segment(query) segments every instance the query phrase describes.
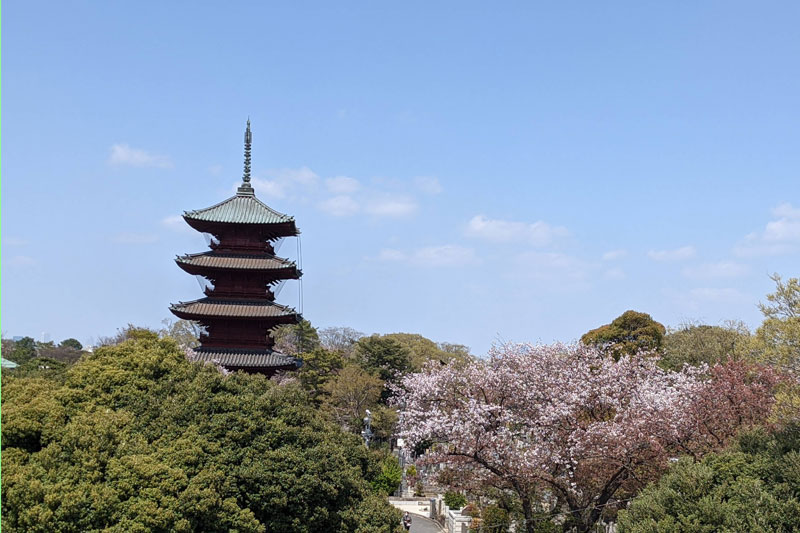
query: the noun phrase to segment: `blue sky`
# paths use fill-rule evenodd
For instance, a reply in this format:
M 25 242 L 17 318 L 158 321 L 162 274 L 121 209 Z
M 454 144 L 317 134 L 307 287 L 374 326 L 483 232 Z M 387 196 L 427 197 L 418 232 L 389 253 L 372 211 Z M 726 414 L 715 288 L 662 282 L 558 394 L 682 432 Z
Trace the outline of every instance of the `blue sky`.
M 769 274 L 800 275 L 800 40 L 797 2 L 691 2 L 473 3 L 45 2 L 4 2 L 2 34 L 2 334 L 91 341 L 129 323 L 159 328 L 169 303 L 201 297 L 196 281 L 173 264 L 174 255 L 205 250 L 205 240 L 177 218 L 181 211 L 209 206 L 230 196 L 242 175 L 242 133 L 248 115 L 253 123 L 253 171 L 257 196 L 277 210 L 294 215 L 303 232 L 304 314 L 316 327 L 349 326 L 366 333 L 417 332 L 435 340 L 467 344 L 480 355 L 496 340 L 567 342 L 631 309 L 648 312 L 667 326 L 693 319 L 713 324 L 732 318 L 759 325 L 758 301 L 773 289 Z M 297 287 L 286 286 L 280 300 L 296 304 Z M 281 252 L 296 254 L 288 241 Z

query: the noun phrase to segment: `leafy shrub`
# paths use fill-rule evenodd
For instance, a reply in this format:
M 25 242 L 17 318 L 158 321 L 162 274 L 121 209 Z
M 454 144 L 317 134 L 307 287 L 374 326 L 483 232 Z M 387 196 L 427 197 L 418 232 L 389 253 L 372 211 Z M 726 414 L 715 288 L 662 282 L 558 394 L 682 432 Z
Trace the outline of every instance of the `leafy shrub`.
M 458 492 L 453 492 L 449 491 L 444 494 L 443 500 L 445 504 L 451 509 L 460 509 L 464 507 L 467 503 L 466 497 L 462 494 Z

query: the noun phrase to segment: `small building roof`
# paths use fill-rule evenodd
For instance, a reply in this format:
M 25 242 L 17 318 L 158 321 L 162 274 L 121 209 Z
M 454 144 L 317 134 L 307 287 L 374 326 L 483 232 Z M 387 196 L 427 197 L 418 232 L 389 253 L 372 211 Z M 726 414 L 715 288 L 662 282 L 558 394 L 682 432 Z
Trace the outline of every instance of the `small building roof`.
M 199 348 L 192 351 L 189 356 L 191 360 L 219 364 L 224 367 L 233 369 L 240 368 L 298 368 L 299 360 L 293 357 L 274 351 L 260 351 L 231 349 Z
M 289 269 L 296 268 L 296 263 L 283 258 L 269 255 L 259 256 L 231 254 L 223 254 L 211 252 L 191 254 L 176 257 L 176 261 L 179 265 L 183 264 L 193 266 L 213 269 L 236 270 L 268 270 Z
M 190 315 L 196 317 L 214 317 L 263 318 L 294 317 L 298 315 L 294 309 L 271 301 L 263 300 L 225 300 L 214 298 L 203 298 L 203 299 L 187 302 L 182 302 L 170 305 L 170 310 L 179 316 L 184 315 Z
M 1 360 L 0 364 L 2 368 L 8 368 L 10 369 L 18 367 L 18 364 L 12 361 L 8 360 L 4 358 L 0 358 Z

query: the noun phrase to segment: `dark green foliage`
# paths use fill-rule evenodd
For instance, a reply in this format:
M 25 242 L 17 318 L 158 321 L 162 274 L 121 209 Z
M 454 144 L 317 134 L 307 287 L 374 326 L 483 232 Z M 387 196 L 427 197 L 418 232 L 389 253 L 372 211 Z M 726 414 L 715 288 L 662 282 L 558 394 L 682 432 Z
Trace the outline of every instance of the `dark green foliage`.
M 66 348 L 70 348 L 79 351 L 83 349 L 83 345 L 77 340 L 73 338 L 69 338 L 64 340 L 59 343 L 59 347 Z
M 482 513 L 482 520 L 481 524 L 483 528 L 494 533 L 506 533 L 511 525 L 511 521 L 508 511 L 495 505 L 490 505 L 485 508 Z
M 394 381 L 398 375 L 412 370 L 411 357 L 411 351 L 401 343 L 394 339 L 377 335 L 361 338 L 356 344 L 355 353 L 361 366 L 384 381 Z
M 443 498 L 444 502 L 449 508 L 454 509 L 460 509 L 466 505 L 467 501 L 466 497 L 462 493 L 458 492 L 451 492 L 449 491 L 444 494 Z
M 19 364 L 23 364 L 36 356 L 36 344 L 33 338 L 29 337 L 24 337 L 18 341 L 14 341 L 12 351 L 8 354 L 4 354 L 4 357 Z
M 741 436 L 737 446 L 723 453 L 710 455 L 698 463 L 683 458 L 658 482 L 645 489 L 632 503 L 628 509 L 619 513 L 619 533 L 706 532 L 728 531 L 762 533 L 782 531 L 800 531 L 800 427 L 794 426 L 772 436 L 759 429 Z
M 585 344 L 614 344 L 613 352 L 616 359 L 625 354 L 633 354 L 640 350 L 654 350 L 660 348 L 666 331 L 663 325 L 653 320 L 649 314 L 628 310 L 608 324 L 595 329 L 588 332 L 581 337 L 581 341 Z
M 238 374 L 224 376 L 212 367 L 189 363 L 175 342 L 148 332 L 128 331 L 133 340 L 101 348 L 60 373 L 64 382 L 48 377 L 3 377 L 2 416 L 3 472 L 2 481 L 2 528 L 10 532 L 90 531 L 137 532 L 183 531 L 392 532 L 399 530 L 399 513 L 375 496 L 371 485 L 380 470 L 374 455 L 359 440 L 324 421 L 299 385 L 277 385 L 261 376 Z
M 299 379 L 302 385 L 314 399 L 318 399 L 324 392 L 324 387 L 326 383 L 336 376 L 336 373 L 344 367 L 344 359 L 340 353 L 322 348 L 316 348 L 308 352 L 302 354 L 302 359 L 303 363 L 298 374 Z

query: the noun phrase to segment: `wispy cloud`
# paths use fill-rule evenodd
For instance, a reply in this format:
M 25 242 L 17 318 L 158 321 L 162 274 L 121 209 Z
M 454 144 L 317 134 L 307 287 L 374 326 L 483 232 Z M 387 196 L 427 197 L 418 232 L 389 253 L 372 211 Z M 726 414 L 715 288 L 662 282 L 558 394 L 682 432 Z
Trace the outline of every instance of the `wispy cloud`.
M 413 214 L 418 209 L 418 205 L 412 198 L 402 195 L 381 195 L 380 197 L 367 201 L 364 206 L 364 211 L 371 215 L 383 217 L 401 217 Z
M 602 256 L 603 261 L 611 261 L 625 257 L 627 254 L 627 250 L 621 249 L 616 249 L 618 250 L 613 250 L 605 252 Z
M 558 252 L 542 252 L 530 251 L 517 255 L 516 264 L 519 268 L 521 276 L 542 281 L 571 283 L 588 281 L 594 266 L 579 258 Z
M 29 267 L 34 266 L 38 264 L 37 260 L 29 256 L 21 255 L 17 255 L 11 257 L 7 262 L 8 266 L 19 267 Z
M 626 273 L 620 268 L 616 267 L 608 269 L 604 272 L 603 277 L 608 280 L 617 281 L 622 280 L 626 278 Z
M 647 255 L 650 259 L 663 262 L 668 261 L 679 261 L 689 259 L 696 255 L 696 249 L 692 246 L 686 246 L 675 249 L 669 250 L 650 250 Z
M 456 245 L 449 244 L 445 245 L 424 247 L 408 252 L 394 249 L 385 249 L 380 252 L 377 260 L 388 262 L 402 262 L 422 267 L 466 266 L 474 264 L 478 261 L 474 249 Z
M 2 244 L 8 246 L 24 246 L 28 244 L 28 242 L 22 239 L 11 237 L 7 237 L 2 239 Z
M 325 185 L 329 191 L 334 194 L 341 194 L 346 195 L 353 194 L 361 188 L 359 181 L 357 179 L 345 176 L 336 176 L 336 177 L 325 179 Z
M 334 216 L 350 216 L 359 212 L 360 208 L 359 204 L 352 198 L 346 195 L 340 195 L 328 199 L 319 203 L 319 208 L 325 212 Z
M 174 231 L 180 233 L 194 233 L 194 231 L 185 221 L 182 216 L 178 215 L 172 215 L 166 217 L 161 220 L 161 225 L 169 230 Z
M 772 214 L 775 219 L 768 222 L 763 231 L 750 233 L 739 243 L 734 248 L 734 252 L 737 256 L 746 257 L 769 255 L 776 255 L 795 252 L 800 250 L 800 208 L 793 207 L 790 203 L 783 203 L 772 209 Z
M 440 194 L 443 190 L 443 188 L 436 177 L 424 176 L 419 176 L 414 179 L 414 183 L 417 189 L 426 194 L 433 195 Z
M 290 168 L 274 169 L 266 171 L 263 177 L 253 177 L 252 183 L 258 194 L 274 198 L 288 198 L 301 199 L 316 192 L 320 180 L 319 176 L 308 167 L 304 166 L 296 169 Z M 233 190 L 241 184 L 239 179 L 233 185 Z
M 111 147 L 111 151 L 108 162 L 112 165 L 119 166 L 147 167 L 164 168 L 172 168 L 173 164 L 167 156 L 150 153 L 144 150 L 131 147 L 128 144 L 123 143 L 119 144 L 115 144 Z
M 468 223 L 466 233 L 469 236 L 493 242 L 522 242 L 538 246 L 545 246 L 551 244 L 558 239 L 566 237 L 569 233 L 566 228 L 559 226 L 552 226 L 542 221 L 528 223 L 489 218 L 482 214 L 474 216 Z
M 136 245 L 151 244 L 158 241 L 158 235 L 141 233 L 127 232 L 122 232 L 115 235 L 111 238 L 112 242 L 120 244 L 129 244 Z
M 686 267 L 682 270 L 682 274 L 687 278 L 701 280 L 726 279 L 742 277 L 749 272 L 749 267 L 744 264 L 727 261 L 713 263 L 707 263 L 690 267 Z

